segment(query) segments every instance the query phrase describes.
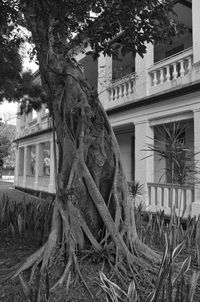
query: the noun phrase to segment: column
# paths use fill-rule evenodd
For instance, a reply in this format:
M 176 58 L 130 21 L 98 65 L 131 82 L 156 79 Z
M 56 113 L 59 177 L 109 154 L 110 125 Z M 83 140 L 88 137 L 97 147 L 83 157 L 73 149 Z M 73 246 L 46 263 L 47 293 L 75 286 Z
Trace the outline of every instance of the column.
M 198 168 L 200 165 L 200 121 L 200 108 L 198 108 L 193 111 L 194 121 L 194 146 L 195 160 L 196 164 Z M 200 183 L 198 182 L 195 184 L 194 201 L 192 204 L 192 215 L 196 215 L 200 214 Z M 196 178 L 200 179 L 199 173 L 197 173 Z
M 146 48 L 147 52 L 145 53 L 143 58 L 139 56 L 139 54 L 136 55 L 135 63 L 136 65 L 136 74 L 138 75 L 136 83 L 136 99 L 138 95 L 140 97 L 144 97 L 147 96 L 149 93 L 149 88 L 151 80 L 150 76 L 148 73 L 148 68 L 154 64 L 154 48 L 153 44 L 152 44 L 148 43 L 150 44 L 146 44 Z
M 99 98 L 105 108 L 107 108 L 107 102 L 109 102 L 110 96 L 110 94 L 108 90 L 107 89 L 110 85 L 112 81 L 112 57 L 106 56 L 105 56 L 101 53 L 98 59 L 98 90 Z
M 37 145 L 36 143 L 36 156 L 35 169 L 35 173 L 34 188 L 37 190 L 40 185 L 39 176 L 42 176 L 43 174 L 43 145 L 42 143 L 38 143 Z
M 145 151 L 147 150 L 147 144 L 149 143 L 153 143 L 154 135 L 154 128 L 150 126 L 149 122 L 147 121 L 142 121 L 135 123 L 135 175 L 136 181 L 138 181 L 144 185 L 146 203 L 147 207 L 149 203 L 148 198 L 148 192 L 147 183 L 149 182 L 153 182 L 154 180 L 154 156 L 153 152 L 149 151 Z
M 192 0 L 192 25 L 193 43 L 193 63 L 196 63 L 200 61 L 200 37 L 199 33 L 200 23 L 200 0 Z
M 48 191 L 51 193 L 55 193 L 55 171 L 54 154 L 54 148 L 53 139 L 51 139 L 50 142 L 50 182 L 48 187 Z
M 24 149 L 24 163 L 23 178 L 23 187 L 26 187 L 26 179 L 27 175 L 30 175 L 31 171 L 31 147 L 29 146 L 25 146 Z
M 14 185 L 17 186 L 19 185 L 19 167 L 20 155 L 20 151 L 18 146 L 16 146 L 16 158 L 15 167 L 14 176 L 15 174 L 14 179 Z

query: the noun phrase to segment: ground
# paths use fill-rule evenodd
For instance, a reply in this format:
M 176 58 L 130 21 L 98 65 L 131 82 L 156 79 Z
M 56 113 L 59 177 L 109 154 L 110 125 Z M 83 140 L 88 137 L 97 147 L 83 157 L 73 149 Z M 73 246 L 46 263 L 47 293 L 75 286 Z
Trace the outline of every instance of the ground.
M 102 261 L 98 255 L 90 257 L 82 257 L 87 255 L 89 251 L 86 251 L 84 255 L 78 255 L 79 260 L 82 259 L 80 262 L 81 273 L 89 289 L 93 295 L 93 299 L 79 277 L 73 270 L 71 273 L 71 280 L 76 280 L 72 282 L 69 282 L 70 288 L 67 293 L 67 283 L 66 280 L 62 287 L 58 288 L 50 294 L 50 299 L 47 301 L 66 302 L 105 302 L 105 296 L 99 284 L 99 272 L 103 270 L 104 272 L 106 271 L 106 276 L 111 279 L 111 272 L 107 271 L 106 270 L 105 262 Z M 39 243 L 35 235 L 28 233 L 24 233 L 23 236 L 16 235 L 13 237 L 10 231 L 4 229 L 0 231 L 0 272 L 7 269 L 20 262 L 39 248 Z M 156 219 L 150 221 L 148 212 L 144 215 L 146 216 L 136 215 L 136 221 L 139 234 L 148 243 L 153 244 L 155 249 L 163 250 L 164 242 L 160 239 L 158 230 L 155 224 Z M 15 280 L 7 281 L 0 285 L 0 302 L 23 302 L 27 301 L 23 293 L 19 279 L 17 277 Z M 192 279 L 192 275 L 196 267 L 196 250 L 194 244 L 194 233 L 186 239 L 186 245 L 182 254 L 177 259 L 180 264 L 190 255 L 192 256 L 192 261 L 190 270 L 187 272 L 186 281 L 183 291 L 184 295 L 188 292 L 191 285 L 189 285 Z M 12 184 L 0 181 L 0 203 L 2 200 L 4 192 L 13 200 L 20 201 L 24 193 L 14 190 Z M 53 272 L 54 279 L 50 278 L 49 288 L 50 288 L 57 279 L 60 274 L 62 268 L 60 265 L 61 261 L 57 258 Z M 192 302 L 200 302 L 200 281 L 199 279 L 195 292 L 194 298 Z M 195 229 L 196 225 L 195 221 L 191 221 L 189 227 Z M 192 240 L 193 244 L 189 248 L 187 240 Z M 158 213 L 158 220 L 162 221 L 162 220 Z M 143 229 L 144 235 L 140 234 Z M 144 275 L 144 280 L 146 279 L 146 275 Z M 143 217 L 143 221 L 142 223 L 141 217 Z M 180 232 L 184 232 L 182 228 Z M 139 211 L 137 214 L 141 214 Z M 184 301 L 176 300 L 180 302 Z
M 105 298 L 98 284 L 99 271 L 100 271 L 102 267 L 99 263 L 95 263 L 92 259 L 88 260 L 89 259 L 82 261 L 82 274 L 89 287 L 92 291 L 95 297 L 93 300 L 83 284 L 77 276 L 75 284 L 69 288 L 71 288 L 66 298 L 66 284 L 62 287 L 52 293 L 50 301 L 65 302 L 79 302 L 77 301 L 88 302 L 105 302 Z M 22 238 L 17 237 L 13 239 L 12 235 L 5 230 L 1 230 L 0 233 L 0 270 L 9 268 L 23 260 L 38 248 L 38 243 L 31 234 L 27 234 Z M 22 302 L 26 301 L 23 291 L 18 278 L 14 280 L 6 282 L 0 286 L 0 302 Z M 7 183 L 0 180 L 0 203 L 4 193 L 16 200 L 22 197 L 21 193 L 13 189 L 12 183 Z M 55 277 L 59 272 L 54 271 Z

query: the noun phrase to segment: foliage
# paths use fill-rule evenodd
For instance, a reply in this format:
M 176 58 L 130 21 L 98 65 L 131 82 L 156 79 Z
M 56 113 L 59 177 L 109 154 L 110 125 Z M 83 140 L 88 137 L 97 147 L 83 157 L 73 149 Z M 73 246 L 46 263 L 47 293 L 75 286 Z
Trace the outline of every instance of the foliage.
M 158 137 L 155 137 L 153 143 L 147 144 L 147 150 L 152 152 L 154 152 L 158 155 L 160 160 L 164 159 L 168 164 L 163 169 L 166 174 L 170 180 L 169 182 L 182 185 L 187 184 L 194 184 L 197 180 L 196 175 L 199 169 L 195 160 L 196 154 L 190 146 L 187 146 L 183 137 L 186 130 L 190 127 L 187 124 L 183 125 L 179 123 L 175 122 L 170 124 L 165 124 L 157 128 L 158 133 Z
M 111 1 L 95 1 L 91 0 L 77 1 L 60 1 L 45 2 L 37 5 L 37 21 L 42 20 L 45 9 L 53 20 L 53 34 L 55 33 L 54 47 L 61 52 L 67 53 L 72 50 L 73 46 L 77 46 L 77 44 L 83 43 L 86 48 L 88 41 L 92 49 L 92 55 L 96 58 L 102 52 L 109 55 L 113 54 L 117 55 L 119 48 L 110 43 L 111 40 L 120 34 L 121 51 L 124 56 L 126 52 L 132 52 L 134 57 L 138 52 L 142 57 L 146 50 L 145 42 L 167 42 L 175 35 L 183 33 L 184 26 L 175 22 L 176 17 L 173 11 L 176 0 L 167 0 L 161 1 L 157 0 L 145 1 L 136 0 L 132 1 L 123 1 L 119 0 Z M 2 17 L 1 22 L 2 28 L 0 44 L 4 45 L 5 53 L 11 59 L 9 52 L 7 47 L 13 45 L 19 47 L 21 40 L 21 36 L 12 33 L 14 29 L 19 31 L 18 23 L 30 28 L 30 23 L 23 20 L 19 10 L 23 10 L 27 15 L 31 14 L 29 1 L 22 0 L 20 1 L 3 1 L 0 8 Z M 18 78 L 21 66 L 17 60 L 18 69 L 14 61 L 5 65 L 9 69 L 12 65 L 17 72 L 16 77 Z M 45 19 L 46 25 L 49 26 L 49 20 Z M 36 33 L 32 30 L 33 38 Z M 15 60 L 19 57 L 14 56 Z M 3 58 L 5 62 L 7 58 Z
M 134 302 L 142 301 L 149 302 L 179 302 L 198 301 L 199 299 L 197 287 L 198 287 L 199 272 L 198 270 L 199 264 L 199 236 L 200 216 L 198 219 L 189 217 L 178 224 L 178 218 L 176 215 L 174 223 L 171 219 L 168 225 L 164 212 L 152 214 L 147 212 L 142 215 L 142 222 L 144 231 L 140 238 L 146 243 L 160 249 L 164 247 L 162 259 L 157 276 L 156 277 L 154 287 L 152 287 L 148 296 L 144 298 L 142 290 L 134 280 L 130 283 L 128 289 L 123 289 L 112 280 L 107 277 L 101 270 L 100 273 L 100 286 L 105 294 L 106 301 L 115 302 L 121 301 Z M 141 215 L 141 211 L 137 209 L 135 215 Z M 130 291 L 132 296 L 130 298 Z
M 18 236 L 22 236 L 25 234 L 34 234 L 35 240 L 41 244 L 49 234 L 50 226 L 52 211 L 52 203 L 48 200 L 43 200 L 27 194 L 25 194 L 22 200 L 14 200 L 10 198 L 4 193 L 0 207 L 0 230 L 6 229 L 7 232 L 11 233 L 13 237 Z
M 3 123 L 3 121 L 0 125 L 0 157 L 2 161 L 2 166 L 5 168 L 14 168 L 15 162 L 15 147 L 13 141 L 15 139 L 16 131 L 16 126 L 12 125 L 13 124 Z
M 4 166 L 3 165 L 4 159 L 7 155 L 8 156 L 9 153 L 10 143 L 9 139 L 5 136 L 0 134 L 0 167 Z

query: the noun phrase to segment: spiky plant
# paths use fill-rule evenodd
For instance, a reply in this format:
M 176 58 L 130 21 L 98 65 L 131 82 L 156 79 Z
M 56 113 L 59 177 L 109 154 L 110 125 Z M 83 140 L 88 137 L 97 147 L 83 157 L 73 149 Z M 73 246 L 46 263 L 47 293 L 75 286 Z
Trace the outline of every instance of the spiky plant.
M 171 183 L 170 198 L 171 210 L 171 214 L 174 215 L 173 210 L 174 210 L 173 203 L 173 188 L 177 185 L 181 187 L 181 193 L 183 190 L 183 185 L 193 185 L 199 181 L 197 175 L 199 172 L 199 168 L 195 159 L 197 153 L 194 152 L 193 148 L 186 145 L 184 138 L 185 131 L 191 126 L 188 124 L 183 124 L 179 122 L 175 122 L 173 123 L 165 124 L 157 128 L 157 136 L 154 137 L 153 142 L 147 144 L 145 151 L 150 151 L 153 153 L 149 156 L 157 155 L 160 161 L 163 160 L 168 164 L 161 169 L 163 170 L 159 180 L 160 182 L 165 175 L 167 177 L 167 181 Z M 182 196 L 182 192 L 178 204 L 178 216 L 180 217 L 181 202 Z

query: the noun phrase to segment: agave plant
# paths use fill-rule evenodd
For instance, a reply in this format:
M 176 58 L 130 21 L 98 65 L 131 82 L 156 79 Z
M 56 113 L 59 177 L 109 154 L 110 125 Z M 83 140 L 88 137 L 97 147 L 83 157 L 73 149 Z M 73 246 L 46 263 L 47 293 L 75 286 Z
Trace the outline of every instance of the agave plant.
M 105 274 L 101 271 L 100 272 L 100 284 L 99 284 L 103 291 L 104 291 L 106 299 L 106 302 L 118 302 L 122 301 L 131 302 L 138 302 L 138 296 L 134 280 L 131 281 L 129 285 L 127 293 L 123 290 L 115 283 L 107 278 Z
M 166 165 L 162 168 L 161 175 L 159 181 L 160 181 L 165 177 L 167 182 L 171 184 L 170 196 L 171 210 L 173 216 L 173 204 L 174 206 L 173 197 L 173 188 L 177 185 L 181 187 L 181 193 L 183 190 L 183 185 L 193 185 L 199 181 L 197 176 L 199 172 L 199 168 L 195 159 L 196 155 L 197 155 L 190 146 L 186 145 L 184 137 L 186 130 L 190 128 L 189 124 L 183 124 L 179 122 L 175 122 L 173 123 L 165 124 L 160 127 L 156 127 L 156 134 L 152 142 L 148 143 L 143 151 L 153 152 L 148 156 L 144 158 L 144 159 L 155 154 L 160 161 L 165 161 Z M 183 213 L 180 213 L 182 196 L 181 195 L 177 206 L 178 210 L 178 217 L 183 216 L 185 209 L 183 209 Z
M 177 284 L 180 279 L 184 283 L 183 275 L 189 270 L 191 261 L 191 256 L 187 257 L 181 264 L 179 264 L 180 267 L 178 272 L 176 272 L 175 267 L 175 261 L 185 246 L 185 242 L 183 240 L 174 250 L 170 250 L 169 239 L 166 232 L 165 237 L 165 249 L 163 253 L 162 261 L 160 266 L 154 290 L 150 294 L 145 302 L 156 302 L 160 301 L 165 302 L 183 302 L 182 298 L 177 295 Z M 182 295 L 182 292 L 179 293 Z

